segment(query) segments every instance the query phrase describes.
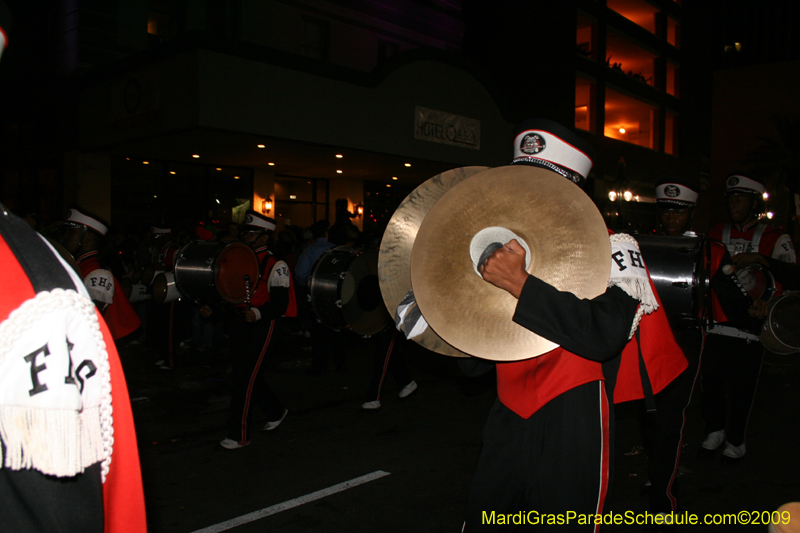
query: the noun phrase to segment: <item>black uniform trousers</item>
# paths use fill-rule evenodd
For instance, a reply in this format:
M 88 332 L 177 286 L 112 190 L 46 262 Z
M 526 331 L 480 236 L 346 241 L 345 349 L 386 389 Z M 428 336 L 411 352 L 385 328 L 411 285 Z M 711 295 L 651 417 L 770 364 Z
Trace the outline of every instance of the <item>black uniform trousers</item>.
M 645 448 L 648 458 L 648 477 L 651 484 L 649 491 L 649 510 L 653 513 L 678 512 L 677 503 L 677 477 L 685 423 L 685 411 L 691 400 L 699 369 L 704 335 L 700 328 L 673 327 L 676 340 L 686 356 L 689 364 L 686 370 L 655 396 L 656 413 L 647 413 L 642 402 L 642 432 Z
M 275 331 L 275 320 L 262 320 L 247 324 L 241 317 L 235 317 L 231 330 L 231 345 L 233 391 L 229 411 L 227 437 L 240 443 L 248 442 L 251 433 L 250 424 L 252 417 L 251 404 L 255 403 L 262 409 L 268 421 L 275 421 L 280 419 L 285 409 L 264 378 L 264 370 Z
M 175 341 L 173 333 L 174 329 L 174 319 L 175 301 L 168 304 L 157 304 L 151 300 L 147 300 L 146 322 L 146 341 L 149 353 L 153 354 L 153 362 L 160 361 L 164 361 L 169 367 L 174 367 L 174 351 Z
M 609 426 L 609 405 L 603 382 L 595 381 L 574 388 L 553 399 L 527 419 L 523 419 L 497 400 L 490 413 L 483 435 L 483 446 L 469 494 L 465 532 L 482 531 L 515 531 L 592 532 L 597 530 L 593 520 L 580 523 L 577 517 L 564 524 L 530 524 L 543 514 L 560 514 L 565 518 L 575 515 L 594 516 L 603 511 L 608 483 L 608 459 L 612 442 Z M 511 514 L 511 521 L 498 524 L 498 516 Z M 521 513 L 522 524 L 516 524 L 513 515 Z
M 706 434 L 727 428 L 727 441 L 734 446 L 739 446 L 745 442 L 746 430 L 755 395 L 764 352 L 763 345 L 755 341 L 709 333 L 707 337 L 701 376 L 702 380 L 702 408 L 704 427 Z M 729 387 L 730 402 L 726 398 L 726 383 Z M 728 418 L 726 425 L 726 414 Z
M 412 382 L 412 377 L 405 363 L 404 357 L 399 345 L 405 342 L 405 337 L 397 331 L 393 326 L 375 336 L 376 350 L 373 356 L 373 370 L 366 397 L 367 401 L 380 401 L 380 394 L 388 371 L 392 374 L 395 381 L 401 389 Z

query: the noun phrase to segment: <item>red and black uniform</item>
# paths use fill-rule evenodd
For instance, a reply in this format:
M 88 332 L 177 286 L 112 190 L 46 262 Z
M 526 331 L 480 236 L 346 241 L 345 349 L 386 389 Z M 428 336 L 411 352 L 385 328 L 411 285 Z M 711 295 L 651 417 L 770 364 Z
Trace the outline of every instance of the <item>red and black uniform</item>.
M 4 351 L 0 359 L 0 390 L 4 391 L 0 421 L 5 462 L 0 466 L 1 531 L 43 531 L 128 533 L 147 531 L 143 491 L 135 432 L 126 383 L 111 334 L 98 310 L 94 309 L 82 281 L 27 224 L 9 214 L 0 205 L 0 260 L 4 266 L 7 283 L 0 295 L 0 323 L 18 320 L 20 315 L 12 311 L 49 300 L 40 313 L 27 314 L 25 330 L 39 332 L 32 341 L 44 344 L 47 350 L 27 353 L 25 333 L 14 339 L 0 338 Z M 80 417 L 81 424 L 51 424 L 41 428 L 34 427 L 43 420 L 62 421 Z M 89 308 L 58 307 L 70 297 L 77 302 L 84 301 Z M 94 320 L 105 343 L 102 348 L 91 331 L 91 324 Z M 78 323 L 88 324 L 88 336 L 74 326 Z M 5 424 L 26 415 L 26 423 Z M 8 466 L 21 456 L 27 464 Z M 70 427 L 84 428 L 80 435 L 71 433 Z M 23 393 L 14 400 L 16 387 Z M 110 400 L 110 409 L 102 408 Z M 24 371 L 15 376 L 15 369 Z
M 261 268 L 260 279 L 250 301 L 250 309 L 256 313 L 256 321 L 248 324 L 241 315 L 235 317 L 231 326 L 233 379 L 233 392 L 229 412 L 227 438 L 242 444 L 249 442 L 250 434 L 251 404 L 254 400 L 261 408 L 269 421 L 278 421 L 284 416 L 285 408 L 266 382 L 262 373 L 273 339 L 276 319 L 282 316 L 297 317 L 297 307 L 292 276 L 286 263 L 275 259 L 265 246 L 255 250 Z M 240 304 L 241 312 L 246 311 L 246 304 Z
M 678 513 L 677 488 L 677 478 L 685 424 L 685 410 L 689 405 L 700 370 L 705 341 L 704 318 L 709 312 L 705 303 L 699 308 L 699 315 L 694 325 L 685 321 L 670 324 L 676 341 L 686 357 L 688 366 L 677 378 L 654 397 L 656 410 L 652 412 L 642 408 L 642 433 L 648 460 L 648 480 L 650 484 L 648 491 L 649 511 L 653 513 Z M 705 266 L 711 275 L 719 270 L 723 261 L 730 264 L 730 259 L 722 243 L 708 239 L 710 250 L 710 263 Z
M 744 305 L 724 307 L 728 299 L 719 284 L 712 281 L 712 323 L 708 331 L 701 378 L 702 388 L 702 408 L 704 424 L 706 434 L 726 430 L 727 442 L 735 448 L 745 443 L 747 425 L 755 395 L 763 357 L 764 349 L 758 340 L 757 329 L 758 324 L 747 316 Z M 776 262 L 795 263 L 795 253 L 788 235 L 755 219 L 747 224 L 718 224 L 709 232 L 709 236 L 722 242 L 731 256 L 745 252 L 755 252 L 765 256 L 772 266 Z M 731 386 L 730 402 L 726 397 L 725 382 Z M 721 282 L 726 278 L 718 274 L 715 278 Z M 779 290 L 781 279 L 776 279 Z
M 612 400 L 618 402 L 643 398 L 645 388 L 658 393 L 686 368 L 686 362 L 672 335 L 663 309 L 643 316 L 639 325 L 640 335 L 628 340 L 640 303 L 617 286 L 610 287 L 604 294 L 591 300 L 582 300 L 568 292 L 562 292 L 530 275 L 521 293 L 514 317 L 517 323 L 560 346 L 536 358 L 516 362 L 496 363 L 498 398 L 484 430 L 484 445 L 469 496 L 466 531 L 493 528 L 482 523 L 482 512 L 514 513 L 521 512 L 598 514 L 603 512 L 609 487 L 613 444 Z M 596 531 L 600 526 L 571 524 L 556 526 L 559 531 Z M 646 369 L 644 375 L 639 368 L 642 360 Z M 505 530 L 508 526 L 496 525 L 497 530 Z M 641 385 L 645 374 L 649 385 Z
M 112 293 L 113 301 L 103 309 L 102 313 L 114 340 L 120 339 L 136 331 L 141 324 L 141 320 L 131 305 L 127 297 L 118 282 L 116 277 L 108 270 L 103 270 L 98 258 L 99 251 L 91 251 L 80 256 L 77 260 L 84 278 L 84 282 L 91 293 L 92 288 L 102 288 Z M 93 273 L 99 274 L 92 276 Z

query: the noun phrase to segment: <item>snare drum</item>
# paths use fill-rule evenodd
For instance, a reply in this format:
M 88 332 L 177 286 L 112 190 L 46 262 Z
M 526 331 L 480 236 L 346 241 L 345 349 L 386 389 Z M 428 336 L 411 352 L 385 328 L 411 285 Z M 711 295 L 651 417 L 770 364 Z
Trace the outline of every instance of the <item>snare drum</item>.
M 175 274 L 172 272 L 164 272 L 157 275 L 153 281 L 152 296 L 154 303 L 161 304 L 170 303 L 177 300 L 182 296 L 175 283 Z
M 259 276 L 259 263 L 255 252 L 244 243 L 220 243 L 199 241 L 187 244 L 177 253 L 174 272 L 175 285 L 180 294 L 196 300 L 223 300 L 233 303 L 244 303 L 255 290 Z M 246 285 L 245 276 L 249 276 L 250 283 Z M 246 288 L 249 284 L 249 295 Z
M 361 251 L 348 246 L 339 246 L 328 250 L 322 254 L 316 263 L 309 278 L 308 284 L 311 306 L 317 317 L 325 324 L 335 329 L 343 328 L 363 336 L 373 335 L 384 329 L 390 323 L 391 318 L 383 304 L 378 277 L 378 250 Z
M 657 236 L 635 236 L 664 309 L 673 325 L 700 326 L 710 283 L 708 270 L 710 263 L 710 251 L 709 242 L 705 236 L 697 234 L 677 237 Z
M 789 354 L 800 351 L 800 296 L 796 293 L 786 293 L 770 301 L 769 306 L 769 314 L 763 325 L 759 339 L 766 349 L 776 354 Z
M 141 273 L 141 283 L 148 286 L 152 285 L 157 275 L 163 273 L 164 271 L 158 269 L 157 264 L 153 263 L 144 268 Z
M 766 301 L 770 301 L 776 293 L 777 289 L 774 277 L 769 271 L 758 264 L 752 264 L 737 270 L 736 276 L 743 291 L 747 293 L 753 300 L 760 299 Z

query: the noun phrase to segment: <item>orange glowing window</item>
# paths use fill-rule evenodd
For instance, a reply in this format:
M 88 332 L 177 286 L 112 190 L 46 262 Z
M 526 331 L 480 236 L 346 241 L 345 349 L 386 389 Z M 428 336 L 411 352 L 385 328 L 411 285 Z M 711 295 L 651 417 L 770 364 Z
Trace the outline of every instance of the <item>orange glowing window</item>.
M 679 92 L 680 80 L 679 73 L 680 75 L 680 70 L 679 66 L 670 62 L 666 62 L 666 92 L 671 95 L 676 97 L 680 96 Z
M 678 128 L 678 119 L 676 114 L 670 112 L 666 112 L 665 117 L 665 122 L 664 151 L 665 153 L 677 156 L 678 154 L 677 146 Z
M 576 77 L 575 94 L 575 128 L 587 131 L 594 132 L 596 128 L 595 123 L 595 113 L 594 98 L 596 93 L 594 82 L 581 77 Z
M 607 66 L 642 82 L 654 86 L 655 84 L 654 78 L 656 54 L 650 51 L 617 33 L 609 31 L 607 37 L 606 60 Z
M 607 0 L 607 6 L 624 17 L 654 34 L 656 29 L 656 15 L 659 9 L 644 0 Z
M 667 42 L 673 46 L 679 49 L 681 48 L 680 22 L 672 17 L 667 17 Z
M 656 130 L 658 111 L 656 106 L 623 94 L 610 88 L 606 89 L 604 136 L 652 149 L 656 148 Z

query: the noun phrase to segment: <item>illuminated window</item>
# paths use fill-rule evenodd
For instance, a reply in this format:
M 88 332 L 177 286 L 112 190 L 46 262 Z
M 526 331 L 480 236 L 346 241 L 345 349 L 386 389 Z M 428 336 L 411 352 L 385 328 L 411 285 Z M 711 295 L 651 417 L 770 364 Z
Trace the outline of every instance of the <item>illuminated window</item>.
M 657 115 L 658 111 L 655 106 L 625 95 L 607 87 L 606 92 L 604 136 L 627 142 L 652 149 L 656 147 L 656 133 Z
M 596 59 L 594 52 L 596 48 L 594 45 L 595 25 L 593 21 L 589 18 L 578 13 L 577 19 L 576 42 L 576 51 L 581 55 L 591 59 Z
M 664 152 L 673 155 L 678 155 L 677 150 L 678 122 L 677 115 L 670 112 L 666 112 L 665 119 L 665 135 Z
M 607 7 L 650 32 L 655 34 L 657 8 L 645 0 L 607 0 Z
M 680 22 L 675 19 L 671 17 L 667 17 L 667 42 L 676 48 L 680 49 Z
M 666 62 L 666 92 L 672 96 L 679 97 L 679 84 L 680 80 L 679 73 L 680 71 L 679 66 L 670 62 Z
M 580 77 L 576 77 L 575 94 L 575 128 L 593 132 L 595 131 L 595 110 L 594 106 L 595 90 L 595 84 L 589 80 Z
M 651 52 L 616 33 L 609 32 L 607 38 L 606 62 L 608 66 L 644 83 L 654 86 L 654 65 L 657 55 Z

